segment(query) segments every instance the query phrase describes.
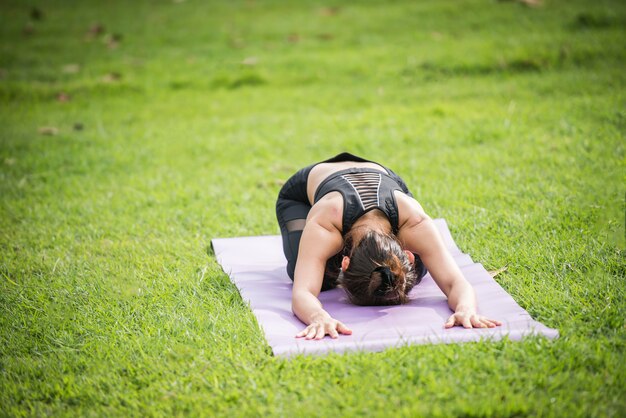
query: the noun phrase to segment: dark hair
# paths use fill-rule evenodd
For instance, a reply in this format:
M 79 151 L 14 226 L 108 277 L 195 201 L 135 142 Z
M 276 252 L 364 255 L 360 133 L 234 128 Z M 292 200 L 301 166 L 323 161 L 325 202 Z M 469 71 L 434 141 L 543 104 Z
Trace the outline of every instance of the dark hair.
M 369 230 L 353 248 L 352 246 L 352 234 L 348 233 L 345 238 L 347 251 L 343 254 L 349 255 L 350 261 L 348 268 L 339 274 L 339 283 L 345 290 L 351 302 L 357 305 L 395 305 L 408 302 L 408 293 L 415 285 L 417 281 L 417 274 L 407 255 L 403 250 L 397 238 L 391 235 Z

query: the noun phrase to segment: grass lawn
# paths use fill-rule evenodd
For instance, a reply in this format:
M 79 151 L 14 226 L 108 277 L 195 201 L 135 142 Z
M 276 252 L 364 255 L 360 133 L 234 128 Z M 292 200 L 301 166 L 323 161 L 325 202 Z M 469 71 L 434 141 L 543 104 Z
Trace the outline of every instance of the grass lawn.
M 626 416 L 626 262 L 625 258 L 626 2 L 546 0 L 537 8 L 515 1 L 199 1 L 0 0 L 0 416 L 362 416 Z M 446 217 L 459 247 L 490 269 L 509 267 L 495 279 L 537 320 L 560 331 L 561 338 L 403 347 L 382 352 L 274 359 L 253 316 L 210 252 L 210 238 L 278 233 L 273 206 L 281 183 L 297 169 L 345 150 L 382 162 L 401 174 L 431 217 Z

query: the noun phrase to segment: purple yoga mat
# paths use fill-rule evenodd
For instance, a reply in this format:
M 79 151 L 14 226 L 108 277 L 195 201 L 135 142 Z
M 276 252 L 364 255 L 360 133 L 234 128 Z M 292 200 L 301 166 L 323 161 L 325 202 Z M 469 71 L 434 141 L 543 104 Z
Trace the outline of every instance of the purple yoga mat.
M 305 327 L 291 312 L 291 295 L 292 283 L 285 272 L 286 260 L 283 255 L 281 236 L 266 236 L 213 239 L 212 243 L 217 260 L 239 290 L 244 300 L 248 301 L 275 355 L 280 356 L 291 356 L 299 354 L 321 354 L 330 351 L 341 352 L 354 350 L 380 351 L 386 348 L 408 344 L 465 342 L 486 339 L 498 340 L 506 336 L 515 341 L 528 334 L 540 334 L 550 338 L 557 338 L 558 331 L 547 327 L 531 318 L 489 274 L 481 264 L 474 263 L 470 257 L 459 250 L 452 238 L 444 219 L 436 219 L 436 224 L 449 250 L 465 276 L 475 289 L 480 313 L 488 317 L 502 321 L 502 326 L 490 329 L 464 329 L 460 326 L 445 330 L 444 323 L 451 314 L 446 298 L 428 273 L 410 294 L 411 300 L 407 305 L 363 307 L 350 304 L 341 288 L 320 293 L 319 299 L 330 315 L 346 324 L 353 332 L 351 336 L 340 335 L 338 339 L 325 338 L 317 341 L 293 337 Z

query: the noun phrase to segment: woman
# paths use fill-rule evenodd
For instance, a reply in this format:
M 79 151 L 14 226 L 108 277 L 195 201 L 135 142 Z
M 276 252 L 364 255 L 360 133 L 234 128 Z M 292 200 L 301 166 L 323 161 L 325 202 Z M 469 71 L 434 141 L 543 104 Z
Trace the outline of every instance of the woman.
M 408 302 L 408 292 L 423 278 L 427 268 L 434 280 L 447 297 L 450 308 L 454 311 L 445 324 L 446 329 L 459 324 L 466 328 L 496 327 L 502 323 L 477 314 L 474 292 L 447 250 L 432 220 L 412 196 L 402 179 L 389 169 L 377 163 L 343 152 L 332 158 L 304 168 L 292 176 L 281 189 L 276 206 L 277 217 L 281 230 L 284 252 L 288 262 L 287 273 L 294 282 L 292 294 L 292 311 L 307 327 L 296 336 L 308 339 L 320 339 L 327 335 L 337 339 L 338 334 L 351 334 L 352 330 L 326 313 L 317 297 L 319 292 L 341 285 L 352 302 L 359 305 L 390 305 Z

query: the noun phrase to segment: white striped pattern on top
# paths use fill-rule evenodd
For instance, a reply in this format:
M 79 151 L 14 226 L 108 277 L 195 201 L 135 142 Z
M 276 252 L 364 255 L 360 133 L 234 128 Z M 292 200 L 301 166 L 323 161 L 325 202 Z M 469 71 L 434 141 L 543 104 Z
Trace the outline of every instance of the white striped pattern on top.
M 363 172 L 361 173 L 351 173 L 340 176 L 347 181 L 356 191 L 363 209 L 366 211 L 372 208 L 380 206 L 380 201 L 379 192 L 382 176 L 378 173 Z

